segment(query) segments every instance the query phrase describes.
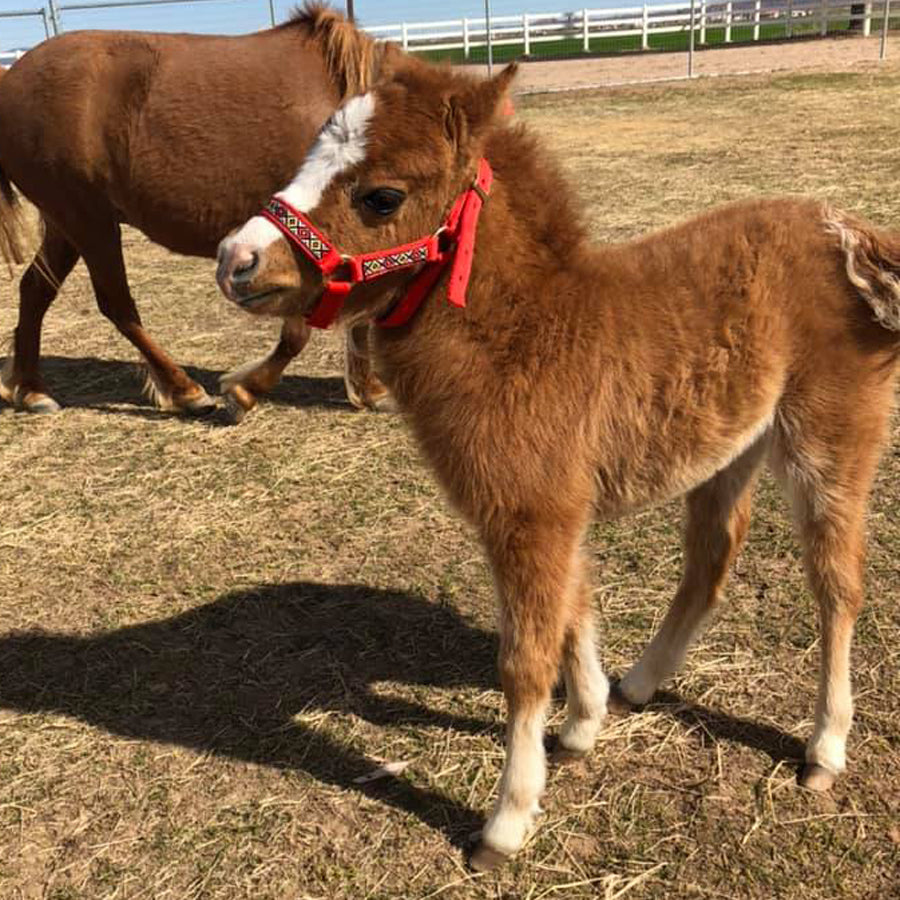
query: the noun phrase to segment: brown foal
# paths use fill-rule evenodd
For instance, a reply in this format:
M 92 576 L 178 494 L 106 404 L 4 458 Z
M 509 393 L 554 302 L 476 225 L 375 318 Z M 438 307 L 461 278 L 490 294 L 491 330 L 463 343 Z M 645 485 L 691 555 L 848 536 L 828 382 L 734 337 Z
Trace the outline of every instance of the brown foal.
M 86 262 L 100 310 L 146 359 L 151 391 L 162 408 L 202 413 L 214 402 L 158 345 L 143 326 L 128 285 L 120 240 L 120 224 L 131 223 L 155 242 L 184 255 L 214 256 L 220 238 L 250 215 L 295 172 L 324 121 L 343 99 L 368 89 L 378 69 L 399 50 L 376 43 L 337 14 L 320 6 L 309 6 L 281 27 L 241 37 L 74 31 L 45 42 L 17 62 L 0 80 L 0 254 L 9 262 L 22 260 L 12 183 L 40 210 L 43 227 L 42 247 L 21 280 L 19 320 L 11 352 L 0 375 L 0 398 L 37 413 L 58 409 L 39 372 L 42 318 L 80 256 Z M 311 333 L 302 317 L 286 318 L 278 344 L 269 356 L 224 377 L 222 385 L 236 418 L 255 404 L 257 395 L 274 387 L 285 367 L 304 347 Z M 346 386 L 355 404 L 378 406 L 387 392 L 370 371 L 367 355 L 352 350 Z M 354 342 L 357 350 L 368 348 L 363 335 Z
M 380 369 L 448 496 L 477 529 L 494 573 L 500 612 L 500 675 L 509 710 L 506 762 L 496 803 L 471 862 L 486 869 L 523 846 L 546 780 L 542 727 L 560 667 L 567 687 L 568 717 L 558 738 L 563 749 L 581 754 L 591 749 L 606 712 L 609 687 L 596 655 L 584 534 L 592 515 L 611 518 L 681 494 L 687 495 L 684 576 L 659 631 L 618 686 L 628 703 L 643 704 L 678 665 L 719 597 L 727 570 L 747 531 L 754 480 L 767 459 L 791 497 L 812 591 L 818 599 L 822 642 L 819 694 L 801 782 L 811 789 L 827 789 L 843 767 L 852 713 L 849 667 L 851 636 L 862 601 L 865 508 L 890 416 L 900 336 L 900 237 L 807 199 L 760 200 L 719 208 L 676 227 L 625 244 L 591 247 L 566 182 L 533 137 L 500 115 L 513 70 L 480 84 L 450 72 L 401 68 L 368 95 L 351 100 L 333 116 L 294 181 L 277 195 L 303 214 L 346 255 L 404 244 L 435 232 L 453 200 L 470 185 L 482 157 L 493 167 L 494 183 L 480 219 L 465 309 L 447 305 L 443 280 L 405 326 L 377 329 L 375 348 Z M 348 273 L 324 274 L 267 219 L 255 217 L 220 245 L 219 284 L 229 298 L 255 310 L 297 315 L 319 308 L 324 288 Z M 353 284 L 339 317 L 349 322 L 391 316 L 398 291 L 417 277 L 421 266 Z

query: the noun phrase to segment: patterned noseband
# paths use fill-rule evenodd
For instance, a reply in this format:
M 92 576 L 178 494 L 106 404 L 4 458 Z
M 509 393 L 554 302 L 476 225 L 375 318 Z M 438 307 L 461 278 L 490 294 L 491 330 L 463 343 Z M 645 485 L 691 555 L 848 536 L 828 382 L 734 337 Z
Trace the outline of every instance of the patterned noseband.
M 322 296 L 306 318 L 313 327 L 328 328 L 337 318 L 351 289 L 355 284 L 374 280 L 389 273 L 422 264 L 423 268 L 410 284 L 405 294 L 377 323 L 383 327 L 397 327 L 408 322 L 452 261 L 452 267 L 448 287 L 448 302 L 457 307 L 463 307 L 474 254 L 474 244 L 478 218 L 491 187 L 493 175 L 490 165 L 482 157 L 472 186 L 458 196 L 445 220 L 434 234 L 416 241 L 385 250 L 351 256 L 341 254 L 333 243 L 303 214 L 278 197 L 272 197 L 261 214 L 278 227 L 282 232 L 321 272 L 325 285 Z

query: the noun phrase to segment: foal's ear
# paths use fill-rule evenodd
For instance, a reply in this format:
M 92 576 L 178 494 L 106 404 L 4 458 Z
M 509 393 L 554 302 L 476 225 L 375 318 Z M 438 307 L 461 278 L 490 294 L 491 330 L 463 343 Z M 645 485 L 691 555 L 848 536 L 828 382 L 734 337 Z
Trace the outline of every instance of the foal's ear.
M 494 77 L 474 84 L 460 93 L 452 95 L 447 100 L 444 123 L 447 134 L 450 140 L 459 147 L 465 146 L 470 138 L 475 138 L 502 115 L 507 114 L 510 108 L 509 91 L 518 70 L 518 63 L 512 62 Z

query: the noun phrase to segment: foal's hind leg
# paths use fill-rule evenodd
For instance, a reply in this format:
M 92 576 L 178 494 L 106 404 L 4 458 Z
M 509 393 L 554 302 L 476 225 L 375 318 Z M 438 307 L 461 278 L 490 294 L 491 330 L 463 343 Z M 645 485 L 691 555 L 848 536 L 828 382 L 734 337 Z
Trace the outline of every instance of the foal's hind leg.
M 215 401 L 179 367 L 172 360 L 152 339 L 143 326 L 128 286 L 122 251 L 119 226 L 113 222 L 107 222 L 96 236 L 80 248 L 88 268 L 100 310 L 138 350 L 146 361 L 153 392 L 159 406 L 164 409 L 203 414 L 216 405 Z
M 271 390 L 279 381 L 286 367 L 303 349 L 309 341 L 311 329 L 303 316 L 284 318 L 279 341 L 268 356 L 250 363 L 222 377 L 220 384 L 226 399 L 226 404 L 233 421 L 240 422 L 248 412 L 256 406 L 258 396 Z
M 778 472 L 786 479 L 792 501 L 809 583 L 818 603 L 821 646 L 819 681 L 814 730 L 806 748 L 806 763 L 799 781 L 812 790 L 828 790 L 846 765 L 846 742 L 852 723 L 853 710 L 850 674 L 850 654 L 853 629 L 863 602 L 863 574 L 865 551 L 864 517 L 867 500 L 882 442 L 849 423 L 845 429 L 836 429 L 851 437 L 852 445 L 841 454 L 840 439 L 833 439 L 825 453 L 796 453 Z M 889 398 L 880 406 L 870 398 L 864 409 L 870 430 L 887 413 Z
M 675 671 L 681 664 L 693 639 L 718 600 L 730 564 L 742 544 L 749 524 L 753 485 L 768 446 L 768 435 L 764 435 L 726 468 L 688 495 L 684 553 L 684 571 L 679 588 L 660 628 L 638 661 L 625 675 L 617 687 L 619 698 L 629 704 L 639 705 L 648 702 L 663 679 Z
M 537 811 L 545 782 L 544 720 L 561 661 L 572 592 L 577 588 L 580 571 L 577 565 L 579 532 L 565 533 L 564 528 L 507 522 L 506 532 L 486 541 L 494 570 L 500 605 L 500 642 L 499 671 L 508 709 L 507 752 L 497 800 L 482 833 L 482 842 L 471 858 L 472 867 L 481 870 L 491 868 L 523 846 Z
M 78 260 L 79 252 L 50 221 L 45 220 L 45 230 L 41 247 L 21 279 L 19 319 L 14 336 L 13 348 L 0 374 L 0 398 L 31 412 L 48 413 L 58 410 L 59 406 L 48 393 L 40 373 L 40 343 L 43 318 L 56 296 L 63 282 Z

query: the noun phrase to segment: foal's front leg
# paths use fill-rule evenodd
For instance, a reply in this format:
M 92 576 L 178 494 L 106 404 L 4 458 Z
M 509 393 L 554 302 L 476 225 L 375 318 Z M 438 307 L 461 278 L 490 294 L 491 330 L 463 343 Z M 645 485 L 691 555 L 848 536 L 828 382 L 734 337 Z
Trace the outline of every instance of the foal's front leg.
M 563 535 L 559 528 L 535 526 L 523 529 L 520 525 L 487 541 L 493 567 L 500 607 L 500 640 L 499 671 L 508 709 L 507 752 L 497 800 L 482 833 L 481 843 L 472 855 L 471 864 L 477 870 L 491 869 L 522 847 L 540 807 L 539 802 L 545 783 L 544 722 L 554 683 L 557 678 L 572 605 L 572 595 L 579 587 L 581 571 L 577 564 L 579 532 Z

